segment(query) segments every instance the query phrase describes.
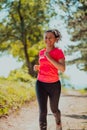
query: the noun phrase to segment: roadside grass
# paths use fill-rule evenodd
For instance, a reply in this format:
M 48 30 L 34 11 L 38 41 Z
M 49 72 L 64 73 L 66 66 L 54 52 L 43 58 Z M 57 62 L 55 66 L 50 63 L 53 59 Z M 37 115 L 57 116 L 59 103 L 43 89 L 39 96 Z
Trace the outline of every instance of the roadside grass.
M 87 88 L 83 88 L 85 89 L 80 89 L 79 92 L 84 95 L 86 94 L 87 96 Z
M 30 83 L 28 82 L 29 83 L 18 81 L 10 81 L 2 79 L 0 79 L 0 117 L 7 115 L 9 115 L 10 112 L 15 111 L 20 108 L 23 104 L 28 103 L 33 100 L 34 100 L 36 96 L 35 95 L 35 83 L 33 79 L 31 84 L 31 81 Z

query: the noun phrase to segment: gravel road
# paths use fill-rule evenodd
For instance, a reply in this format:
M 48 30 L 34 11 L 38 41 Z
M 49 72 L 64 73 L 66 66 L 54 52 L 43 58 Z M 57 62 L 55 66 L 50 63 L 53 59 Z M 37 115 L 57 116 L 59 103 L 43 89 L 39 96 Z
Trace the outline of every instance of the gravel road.
M 87 130 L 87 95 L 81 95 L 75 92 L 70 91 L 68 94 L 62 94 L 60 100 L 60 104 L 59 104 L 62 115 L 62 124 L 63 130 Z M 21 108 L 21 110 L 11 114 L 10 116 L 1 118 L 0 121 L 0 130 L 39 130 L 38 115 L 38 108 L 37 101 L 33 101 L 28 105 Z M 48 129 L 46 130 L 55 130 L 55 120 L 52 113 L 51 112 L 48 103 L 48 114 L 47 118 L 48 124 Z

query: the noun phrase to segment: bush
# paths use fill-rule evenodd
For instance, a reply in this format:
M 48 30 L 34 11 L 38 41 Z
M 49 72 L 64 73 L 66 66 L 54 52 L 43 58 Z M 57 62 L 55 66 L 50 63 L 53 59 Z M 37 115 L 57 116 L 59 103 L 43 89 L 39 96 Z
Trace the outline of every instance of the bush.
M 34 99 L 35 99 L 35 91 L 34 86 L 32 86 L 30 87 L 29 83 L 19 82 L 4 80 L 0 80 L 1 81 L 0 84 L 0 117 L 2 116 L 10 113 L 10 111 L 13 111 L 19 109 L 24 103 L 29 102 Z M 32 84 L 34 85 L 33 82 Z

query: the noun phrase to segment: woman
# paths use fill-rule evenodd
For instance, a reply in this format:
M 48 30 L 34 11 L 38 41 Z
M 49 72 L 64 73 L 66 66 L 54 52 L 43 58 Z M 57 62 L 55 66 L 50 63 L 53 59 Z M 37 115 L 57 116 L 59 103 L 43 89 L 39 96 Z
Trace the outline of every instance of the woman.
M 38 71 L 38 73 L 36 85 L 36 90 L 37 98 L 39 106 L 39 111 L 40 115 L 39 118 L 40 130 L 47 130 L 47 100 L 49 96 L 50 103 L 50 107 L 53 114 L 55 118 L 56 122 L 56 130 L 62 130 L 61 119 L 61 115 L 60 111 L 58 107 L 59 101 L 61 90 L 61 85 L 59 77 L 58 71 L 60 71 L 64 72 L 65 70 L 65 58 L 64 54 L 61 49 L 55 47 L 55 43 L 59 41 L 61 39 L 61 35 L 59 31 L 55 29 L 53 30 L 47 30 L 44 35 L 44 39 L 46 46 L 46 48 L 42 49 L 39 54 L 39 65 L 34 65 L 34 70 L 37 71 Z

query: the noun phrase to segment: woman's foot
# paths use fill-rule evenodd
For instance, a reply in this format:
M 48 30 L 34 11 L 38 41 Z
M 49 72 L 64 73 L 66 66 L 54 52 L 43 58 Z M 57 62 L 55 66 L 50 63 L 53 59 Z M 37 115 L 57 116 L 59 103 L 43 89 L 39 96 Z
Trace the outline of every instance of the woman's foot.
M 56 130 L 62 130 L 62 125 L 60 121 L 57 125 L 56 123 Z

